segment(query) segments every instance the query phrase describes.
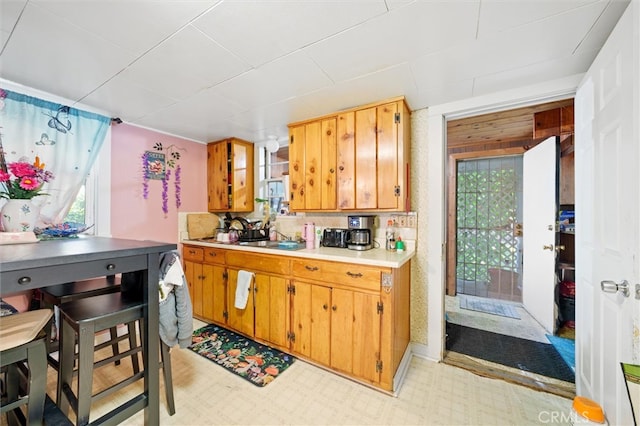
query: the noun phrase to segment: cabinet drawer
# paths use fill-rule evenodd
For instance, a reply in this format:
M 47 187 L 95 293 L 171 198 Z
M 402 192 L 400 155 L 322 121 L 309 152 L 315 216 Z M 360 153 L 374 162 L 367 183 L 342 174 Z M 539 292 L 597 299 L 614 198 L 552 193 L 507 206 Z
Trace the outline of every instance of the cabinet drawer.
M 225 249 L 220 249 L 207 247 L 203 248 L 204 254 L 204 263 L 217 264 L 224 265 L 225 261 Z
M 204 258 L 204 249 L 201 247 L 192 246 L 185 245 L 183 248 L 183 260 L 188 261 L 202 262 Z
M 228 251 L 226 254 L 227 265 L 230 266 L 252 271 L 259 271 L 283 275 L 288 275 L 290 272 L 289 263 L 289 259 L 282 257 L 270 255 L 257 255 L 253 252 L 233 251 Z
M 352 287 L 375 291 L 379 291 L 381 284 L 381 274 L 384 272 L 391 273 L 391 268 L 384 268 L 344 263 L 321 261 L 305 259 L 297 259 L 292 261 L 292 272 L 295 278 L 300 278 L 320 281 L 331 284 L 340 284 Z

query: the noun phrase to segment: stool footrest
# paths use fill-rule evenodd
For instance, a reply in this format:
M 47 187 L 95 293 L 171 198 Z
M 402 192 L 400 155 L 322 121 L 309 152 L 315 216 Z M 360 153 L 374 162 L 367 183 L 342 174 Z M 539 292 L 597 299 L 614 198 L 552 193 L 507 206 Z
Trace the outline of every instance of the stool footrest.
M 139 346 L 109 357 L 102 360 L 96 361 L 94 364 L 94 369 L 110 364 L 123 358 L 131 356 L 140 352 L 142 352 L 142 347 Z
M 1 406 L 2 404 L 3 412 L 7 412 L 15 409 L 23 405 L 25 405 L 28 398 L 27 396 L 23 396 L 18 398 L 18 399 L 11 402 L 9 402 L 5 401 L 5 398 L 2 398 L 2 403 L 0 404 Z
M 106 425 L 120 424 L 127 419 L 145 408 L 148 402 L 148 398 L 143 394 L 139 394 L 118 407 L 112 410 L 93 422 L 90 423 L 89 426 Z
M 103 390 L 98 392 L 92 396 L 92 400 L 95 401 L 108 396 L 129 385 L 139 380 L 144 378 L 144 372 L 140 372 L 123 380 Z

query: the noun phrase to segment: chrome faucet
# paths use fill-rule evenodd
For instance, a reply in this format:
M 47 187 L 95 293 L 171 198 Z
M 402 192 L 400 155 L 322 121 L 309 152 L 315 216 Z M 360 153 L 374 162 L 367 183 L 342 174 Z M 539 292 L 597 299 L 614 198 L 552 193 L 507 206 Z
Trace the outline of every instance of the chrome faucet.
M 276 230 L 275 229 L 275 233 L 279 236 L 280 236 L 282 240 L 289 241 L 293 240 L 292 239 L 291 237 L 280 232 Z

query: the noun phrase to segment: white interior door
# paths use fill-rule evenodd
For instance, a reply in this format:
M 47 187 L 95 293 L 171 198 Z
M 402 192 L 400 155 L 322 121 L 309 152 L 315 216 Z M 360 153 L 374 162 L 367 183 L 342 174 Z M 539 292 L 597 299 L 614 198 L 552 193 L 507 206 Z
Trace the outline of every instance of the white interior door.
M 592 398 L 602 405 L 610 424 L 633 424 L 632 414 L 621 371 L 620 362 L 640 364 L 640 301 L 634 289 L 640 278 L 639 197 L 640 132 L 638 126 L 640 94 L 640 35 L 640 2 L 632 1 L 583 79 L 575 98 L 576 244 L 576 384 L 578 394 Z M 629 295 L 624 295 L 615 284 L 629 283 Z M 604 292 L 601 288 L 602 281 L 610 281 L 609 292 Z
M 524 153 L 523 164 L 523 264 L 522 270 L 523 278 L 523 306 L 548 332 L 554 334 L 556 313 L 554 292 L 555 288 L 556 246 L 557 189 L 558 143 L 556 137 L 551 137 Z

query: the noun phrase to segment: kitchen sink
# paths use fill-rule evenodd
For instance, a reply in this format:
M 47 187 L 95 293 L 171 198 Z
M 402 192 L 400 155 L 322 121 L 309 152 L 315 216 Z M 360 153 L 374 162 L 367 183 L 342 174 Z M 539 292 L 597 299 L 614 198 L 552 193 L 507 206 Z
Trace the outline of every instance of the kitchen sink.
M 240 242 L 237 244 L 241 246 L 258 247 L 275 249 L 288 250 L 297 250 L 302 249 L 306 247 L 304 243 L 300 243 L 295 241 L 252 241 L 250 242 Z
M 306 248 L 305 242 L 289 241 L 286 240 L 280 241 L 261 240 L 261 241 L 238 242 L 234 243 L 224 243 L 230 245 L 234 245 L 250 247 L 255 247 L 275 249 L 286 250 L 298 250 Z M 202 238 L 194 239 L 193 241 L 203 242 L 208 243 L 219 243 L 215 237 L 210 237 L 206 238 Z

